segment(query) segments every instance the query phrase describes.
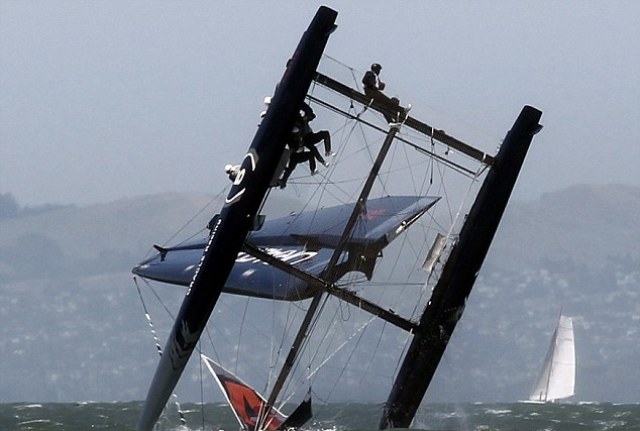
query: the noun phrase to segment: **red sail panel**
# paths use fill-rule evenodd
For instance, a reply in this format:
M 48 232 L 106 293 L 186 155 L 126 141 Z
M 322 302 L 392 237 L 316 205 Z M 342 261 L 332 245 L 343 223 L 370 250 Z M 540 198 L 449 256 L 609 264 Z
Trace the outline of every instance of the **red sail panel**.
M 218 383 L 229 403 L 242 427 L 246 430 L 253 431 L 257 428 L 264 430 L 274 431 L 281 427 L 287 417 L 273 407 L 267 416 L 262 411 L 267 401 L 254 389 L 232 373 L 219 365 L 205 355 L 201 355 L 207 367 Z M 262 420 L 262 424 L 258 426 L 259 417 L 266 418 Z

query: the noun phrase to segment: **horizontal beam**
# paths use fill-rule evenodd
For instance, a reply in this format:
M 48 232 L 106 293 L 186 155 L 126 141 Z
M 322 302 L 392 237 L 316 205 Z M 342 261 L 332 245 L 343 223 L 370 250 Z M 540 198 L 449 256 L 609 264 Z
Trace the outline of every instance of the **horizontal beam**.
M 299 278 L 310 285 L 319 290 L 323 290 L 328 293 L 342 300 L 384 320 L 408 332 L 415 332 L 419 329 L 415 323 L 377 305 L 361 297 L 350 291 L 329 283 L 322 279 L 299 269 L 265 252 L 254 245 L 245 241 L 243 251 L 260 260 L 295 277 Z
M 409 116 L 404 122 L 404 126 L 411 128 L 451 147 L 464 154 L 485 164 L 489 165 L 493 164 L 493 156 L 479 150 L 427 124 Z M 388 110 L 384 106 L 369 98 L 363 94 L 317 71 L 314 79 L 319 84 L 324 86 L 383 114 L 389 114 Z
M 467 168 L 462 165 L 429 150 L 403 137 L 396 135 L 395 139 L 408 145 L 416 150 L 433 158 L 449 166 L 453 169 L 471 177 L 477 176 L 477 172 Z M 386 130 L 381 127 L 363 119 L 362 117 L 343 110 L 325 101 L 314 96 L 308 96 L 309 100 L 317 104 L 335 112 L 347 118 L 361 123 L 373 129 L 386 134 L 388 130 Z

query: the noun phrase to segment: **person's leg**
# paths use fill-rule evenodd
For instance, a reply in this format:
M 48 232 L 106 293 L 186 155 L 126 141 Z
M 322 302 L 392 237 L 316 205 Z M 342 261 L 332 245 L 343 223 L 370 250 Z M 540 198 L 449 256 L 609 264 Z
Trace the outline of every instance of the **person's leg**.
M 324 159 L 321 155 L 319 151 L 316 147 L 316 144 L 322 140 L 323 136 L 322 131 L 317 133 L 311 133 L 306 135 L 304 139 L 304 144 L 307 149 L 311 152 L 313 158 L 318 161 L 324 165 L 327 165 Z

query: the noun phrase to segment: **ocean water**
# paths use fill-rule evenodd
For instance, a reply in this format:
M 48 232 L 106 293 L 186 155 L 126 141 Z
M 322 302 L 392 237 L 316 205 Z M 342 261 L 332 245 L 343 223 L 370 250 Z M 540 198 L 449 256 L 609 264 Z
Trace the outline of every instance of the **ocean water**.
M 423 406 L 413 426 L 418 429 L 431 430 L 469 430 L 476 431 L 511 430 L 534 431 L 589 430 L 640 430 L 640 404 L 622 405 L 604 403 L 545 405 L 515 403 L 511 404 L 440 404 Z M 141 408 L 141 402 L 125 403 L 65 403 L 35 404 L 21 403 L 0 405 L 0 431 L 29 430 L 58 430 L 73 431 L 102 430 L 135 430 L 135 424 Z M 331 404 L 314 407 L 315 416 L 304 429 L 337 431 L 348 430 L 376 430 L 381 406 L 373 404 Z M 238 424 L 227 406 L 209 404 L 202 406 L 198 404 L 185 404 L 180 407 L 187 422 L 186 426 L 181 425 L 176 406 L 166 412 L 158 426 L 159 430 L 189 431 L 194 430 L 238 430 Z

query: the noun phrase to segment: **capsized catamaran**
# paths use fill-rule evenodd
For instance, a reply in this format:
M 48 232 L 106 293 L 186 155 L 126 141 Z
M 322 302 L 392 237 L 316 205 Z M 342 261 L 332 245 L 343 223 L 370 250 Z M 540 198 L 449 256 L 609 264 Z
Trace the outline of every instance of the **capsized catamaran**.
M 573 322 L 571 317 L 560 315 L 557 325 L 555 329 L 541 370 L 535 385 L 529 397 L 529 401 L 534 402 L 552 402 L 558 400 L 567 398 L 575 395 L 575 380 L 576 368 L 575 347 L 573 326 Z
M 179 380 L 195 347 L 204 350 L 201 334 L 207 329 L 213 353 L 201 358 L 218 383 L 243 429 L 250 431 L 301 427 L 311 416 L 311 393 L 326 399 L 350 386 L 377 385 L 390 393 L 380 420 L 380 428 L 410 426 L 464 307 L 501 218 L 532 139 L 540 129 L 541 111 L 525 105 L 495 157 L 409 115 L 407 108 L 394 110 L 363 94 L 357 82 L 346 84 L 355 71 L 321 54 L 334 27 L 337 12 L 322 6 L 303 36 L 277 88 L 219 214 L 208 223 L 209 238 L 171 246 L 156 246 L 157 254 L 136 266 L 133 271 L 140 278 L 188 287 L 154 377 L 137 428 L 151 431 Z M 290 134 L 304 102 L 318 113 L 318 121 L 329 128 L 337 154 L 328 169 L 319 175 L 295 175 L 286 190 L 304 196 L 301 210 L 272 219 L 269 190 L 276 185 L 291 153 Z M 283 413 L 292 400 L 296 400 L 290 416 Z M 263 397 L 254 387 L 269 395 Z

